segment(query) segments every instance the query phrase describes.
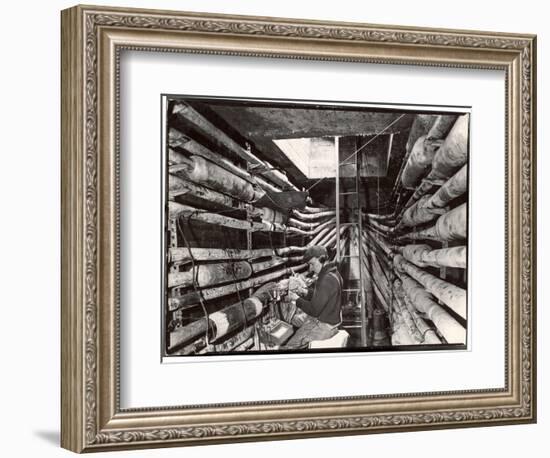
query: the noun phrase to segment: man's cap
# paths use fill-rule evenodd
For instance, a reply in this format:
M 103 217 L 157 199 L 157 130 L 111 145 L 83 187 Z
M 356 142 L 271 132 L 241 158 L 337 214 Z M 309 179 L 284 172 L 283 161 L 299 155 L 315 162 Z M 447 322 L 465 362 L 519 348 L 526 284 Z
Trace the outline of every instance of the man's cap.
M 325 258 L 329 256 L 328 255 L 326 248 L 322 246 L 318 245 L 314 245 L 307 248 L 304 255 L 303 260 L 304 258 L 304 262 L 308 262 L 310 259 L 314 257 L 319 258 L 324 256 Z

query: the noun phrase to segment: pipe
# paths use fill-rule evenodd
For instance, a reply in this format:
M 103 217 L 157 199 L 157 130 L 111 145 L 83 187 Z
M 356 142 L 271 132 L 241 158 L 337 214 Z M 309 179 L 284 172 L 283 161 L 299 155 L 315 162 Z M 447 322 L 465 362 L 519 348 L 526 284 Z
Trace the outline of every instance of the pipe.
M 432 165 L 432 169 L 433 175 L 431 179 L 436 179 L 443 180 L 449 177 L 465 164 L 467 160 L 468 148 L 469 114 L 464 114 L 457 119 L 447 137 L 435 156 Z
M 244 300 L 243 303 L 239 302 L 201 318 L 185 326 L 176 329 L 169 334 L 169 339 L 168 352 L 171 352 L 202 335 L 206 335 L 207 330 L 211 341 L 215 341 L 244 327 L 247 323 L 251 323 L 262 313 L 265 303 L 259 298 L 253 296 Z
M 206 301 L 233 294 L 249 288 L 254 288 L 266 283 L 274 280 L 286 275 L 290 275 L 295 272 L 299 272 L 307 269 L 308 264 L 301 264 L 297 266 L 286 267 L 274 272 L 251 278 L 228 285 L 221 286 L 205 289 L 200 291 L 201 298 Z M 199 304 L 200 298 L 196 292 L 191 292 L 180 296 L 172 297 L 168 299 L 168 309 L 172 311 L 182 308 L 187 308 Z
M 200 261 L 235 260 L 251 259 L 271 256 L 274 254 L 274 250 L 270 248 L 252 250 L 230 249 L 198 248 L 191 248 L 191 250 L 183 247 L 171 247 L 168 252 L 168 262 L 177 263 L 185 263 L 193 261 L 191 260 Z
M 447 211 L 445 208 L 429 209 L 425 208 L 425 204 L 430 198 L 430 196 L 421 196 L 418 201 L 405 210 L 399 223 L 395 230 L 399 230 L 404 227 L 408 227 L 420 225 L 431 221 L 442 215 Z
M 371 249 L 369 252 L 369 257 L 372 265 L 375 270 L 378 274 L 378 275 L 387 287 L 389 289 L 391 289 L 391 282 L 392 280 L 391 275 L 391 271 L 384 268 L 379 256 Z
M 427 267 L 421 260 L 424 253 L 432 249 L 429 245 L 425 244 L 411 244 L 403 247 L 396 247 L 396 251 L 397 251 L 407 260 L 421 267 Z
M 449 344 L 464 344 L 466 341 L 466 329 L 457 321 L 435 301 L 433 296 L 424 289 L 420 284 L 404 273 L 397 271 L 397 274 L 401 280 L 403 285 L 403 289 L 408 297 L 411 301 L 415 309 L 424 314 L 434 323 L 440 333 L 446 340 Z
M 427 266 L 440 267 L 466 268 L 466 260 L 467 250 L 466 246 L 460 246 L 448 248 L 434 249 L 428 245 L 424 244 L 418 245 L 408 245 L 404 247 L 400 247 L 404 258 L 420 267 L 425 267 Z
M 378 246 L 386 255 L 391 257 L 393 254 L 391 246 L 386 242 L 379 237 L 378 235 L 367 229 L 366 230 L 365 228 L 364 233 L 367 237 L 370 240 L 377 244 Z
M 313 222 L 309 223 L 305 222 L 303 222 L 294 218 L 289 218 L 288 223 L 289 226 L 296 227 L 305 230 L 312 230 L 319 226 L 319 225 L 323 223 L 323 221 Z
M 389 346 L 390 342 L 387 332 L 386 325 L 385 313 L 377 308 L 373 313 L 373 346 Z
M 384 278 L 389 279 L 389 274 L 392 269 L 393 271 L 393 264 L 385 259 L 381 260 L 385 255 L 380 256 L 373 246 L 368 245 L 364 240 L 362 244 L 364 250 L 367 250 L 368 256 L 375 262 L 376 268 Z
M 187 178 L 196 183 L 207 186 L 212 189 L 229 195 L 240 200 L 247 202 L 252 202 L 259 199 L 265 194 L 263 190 L 259 190 L 250 183 L 242 178 L 199 156 L 192 156 L 189 158 L 182 158 L 178 165 L 169 167 L 172 174 L 177 172 L 182 174 Z
M 249 326 L 234 336 L 229 338 L 225 341 L 219 344 L 216 344 L 215 351 L 218 353 L 223 353 L 232 352 L 246 343 L 254 334 L 254 326 Z
M 395 313 L 394 316 L 396 316 L 393 327 L 393 330 L 391 338 L 391 343 L 393 346 L 397 346 L 414 345 L 415 343 L 412 337 L 409 333 L 406 326 L 403 316 L 399 313 Z
M 444 207 L 450 202 L 461 195 L 466 192 L 467 186 L 467 165 L 464 165 L 461 169 L 446 182 L 436 193 L 431 196 L 423 196 L 414 204 L 404 212 L 399 226 L 413 226 L 422 224 L 431 221 L 444 212 Z
M 397 278 L 394 283 L 393 289 L 394 297 L 394 302 L 397 306 L 398 311 L 403 319 L 403 322 L 406 328 L 408 333 L 411 337 L 415 345 L 424 343 L 424 338 L 417 327 L 413 319 L 411 314 L 405 304 L 403 297 L 405 293 L 402 289 L 402 282 Z
M 293 208 L 292 213 L 293 215 L 302 220 L 309 221 L 313 221 L 330 216 L 335 216 L 336 214 L 336 210 L 330 210 L 324 209 L 326 210 L 316 213 L 303 213 L 298 210 L 294 209 Z
M 328 208 L 324 207 L 316 207 L 306 206 L 302 211 L 302 212 L 309 213 L 320 213 L 329 210 Z
M 389 235 L 386 231 L 378 229 L 374 227 L 367 222 L 368 223 L 363 224 L 363 227 L 367 230 L 374 235 L 384 238 L 385 238 L 392 235 L 390 232 Z
M 431 239 L 431 240 L 452 242 L 450 241 L 465 240 L 467 237 L 467 204 L 463 202 L 460 206 L 456 207 L 447 213 L 439 217 L 435 225 L 424 230 L 408 233 L 402 236 L 398 237 L 398 241 L 407 239 L 416 240 Z
M 214 326 L 214 330 L 212 338 L 213 341 L 217 340 L 225 335 L 230 334 L 244 327 L 245 325 L 250 323 L 262 313 L 264 306 L 263 302 L 258 297 L 251 297 L 244 300 L 241 307 L 240 303 L 236 306 L 229 307 L 221 311 L 215 312 L 208 317 Z
M 296 256 L 284 258 L 287 265 L 288 264 L 294 264 L 303 262 L 303 255 L 299 255 L 301 256 Z
M 405 209 L 409 207 L 432 188 L 434 184 L 446 180 L 467 162 L 469 115 L 466 114 L 461 116 L 457 119 L 442 145 L 435 155 L 432 164 L 432 170 L 417 188 L 403 209 Z
M 369 270 L 371 273 L 375 281 L 381 289 L 383 289 L 386 297 L 389 297 L 391 294 L 391 286 L 387 276 L 380 264 L 377 257 L 373 253 L 373 252 L 366 247 L 365 244 L 361 244 L 364 256 L 364 260 L 370 268 Z
M 369 264 L 363 259 L 363 266 L 367 269 L 368 275 L 372 282 L 373 282 L 373 286 L 375 290 L 377 297 L 382 296 L 383 298 L 382 304 L 384 309 L 388 310 L 391 299 L 391 289 L 389 290 L 385 284 L 381 280 L 377 275 L 375 271 L 371 268 L 369 268 Z
M 359 250 L 361 249 L 358 238 L 357 233 L 357 227 L 352 226 L 350 230 L 350 236 L 349 234 L 350 243 L 349 256 L 348 260 L 349 270 L 349 280 L 359 280 L 361 276 L 360 271 L 360 263 L 359 265 L 360 258 L 360 254 Z
M 447 213 L 439 217 L 436 223 L 433 227 L 433 235 L 438 240 L 450 241 L 465 240 L 467 236 L 467 204 L 463 202 L 460 206 L 456 207 Z
M 365 215 L 368 219 L 372 219 L 374 220 L 387 222 L 388 221 L 393 221 L 395 217 L 394 213 L 390 214 L 384 214 L 366 213 Z
M 334 245 L 335 247 L 336 243 L 337 235 L 335 232 L 333 235 L 321 244 L 318 244 L 328 249 L 329 248 L 330 248 Z
M 368 280 L 368 288 L 372 288 L 372 290 L 376 296 L 379 302 L 386 311 L 389 311 L 390 307 L 389 304 L 389 300 L 392 295 L 388 292 L 383 292 L 379 284 L 377 284 L 369 270 L 368 265 L 364 259 L 363 262 L 363 277 Z
M 204 336 L 197 339 L 189 344 L 178 350 L 173 353 L 175 355 L 189 355 L 200 354 L 205 353 L 208 349 L 206 346 L 206 340 Z
M 431 141 L 444 139 L 448 134 L 456 121 L 457 116 L 451 115 L 439 115 L 430 129 L 426 137 L 427 140 Z
M 458 246 L 456 247 L 446 248 L 433 250 L 429 252 L 424 253 L 422 260 L 425 264 L 436 267 L 444 267 L 467 268 L 467 250 L 466 246 Z
M 402 211 L 409 207 L 424 195 L 431 190 L 433 186 L 446 180 L 461 167 L 466 163 L 468 154 L 468 124 L 469 116 L 466 114 L 461 116 L 457 119 L 447 137 L 437 152 L 432 163 L 432 170 L 425 179 L 421 183 L 405 205 Z
M 465 193 L 467 189 L 468 166 L 466 164 L 455 174 L 426 202 L 425 207 L 427 209 L 443 208 L 451 201 Z
M 345 238 L 341 237 L 340 240 L 340 253 L 344 253 L 348 249 L 349 239 L 350 238 Z M 334 256 L 335 257 L 331 260 L 334 261 L 335 259 L 337 254 L 335 251 Z
M 396 194 L 400 196 L 401 177 L 408 161 L 408 159 L 412 152 L 412 148 L 420 136 L 425 135 L 436 120 L 435 115 L 416 115 L 412 124 L 405 148 L 405 154 L 403 159 L 392 190 L 391 195 L 392 201 Z
M 173 109 L 173 113 L 185 123 L 190 123 L 197 127 L 211 138 L 242 159 L 252 164 L 259 165 L 265 165 L 265 163 L 251 154 L 244 148 L 233 140 L 228 135 L 213 124 L 189 105 L 185 103 L 177 103 Z
M 376 256 L 376 260 L 385 276 L 390 282 L 392 281 L 393 269 L 393 258 L 388 258 L 385 254 L 380 252 L 375 245 L 363 245 L 368 247 L 373 254 L 373 256 Z
M 387 268 L 391 269 L 393 268 L 393 264 L 391 260 L 393 256 L 393 248 L 386 244 L 389 249 L 389 253 L 385 251 L 381 246 L 379 246 L 377 242 L 370 238 L 366 230 L 363 230 L 363 244 L 369 248 L 371 248 L 375 251 L 379 258 L 379 259 Z
M 171 127 L 168 132 L 168 142 L 171 147 L 181 147 L 190 141 L 190 138 L 181 132 L 176 129 Z
M 253 185 L 257 184 L 255 180 L 248 172 L 237 165 L 230 160 L 214 152 L 195 140 L 189 139 L 181 148 L 191 155 L 201 156 L 202 157 L 247 181 Z M 176 154 L 179 154 L 183 157 L 187 157 L 186 156 L 171 149 L 170 154 L 170 160 L 177 159 Z M 281 192 L 280 188 L 273 185 L 269 184 L 268 190 L 269 189 L 275 192 Z M 177 147 L 181 145 L 173 145 Z M 174 127 L 169 130 L 174 130 Z M 178 164 L 180 161 L 176 161 Z
M 171 353 L 178 349 L 189 342 L 198 338 L 198 337 L 206 335 L 207 325 L 207 318 L 203 317 L 187 325 L 177 328 L 169 333 L 168 338 L 168 345 L 167 352 Z
M 273 169 L 273 166 L 267 162 L 261 160 L 241 146 L 187 104 L 179 103 L 174 106 L 173 113 L 198 127 L 211 138 L 242 159 L 251 164 L 264 167 L 268 169 Z M 280 186 L 284 189 L 290 188 L 296 191 L 298 190 L 287 178 L 286 176 L 279 172 L 274 170 L 263 171 L 263 175 L 276 184 Z
M 404 293 L 403 297 L 405 304 L 419 331 L 423 335 L 425 344 L 433 344 L 437 345 L 442 343 L 435 330 L 426 323 L 426 321 L 419 316 L 417 311 L 409 297 Z
M 169 191 L 169 199 L 174 201 L 176 196 L 189 196 L 192 198 L 199 198 L 206 201 L 221 205 L 225 207 L 234 207 L 236 203 L 233 198 L 208 188 L 183 179 L 175 175 L 170 174 L 168 179 Z
M 286 226 L 283 224 L 262 220 L 261 224 L 262 223 L 264 227 L 264 231 L 273 232 L 286 232 L 287 230 Z
M 417 141 L 419 137 L 426 135 L 437 120 L 437 115 L 416 115 L 411 127 L 409 136 L 407 140 L 406 147 L 406 151 L 410 152 Z
M 401 255 L 394 256 L 394 266 L 398 271 L 406 273 L 426 288 L 427 291 L 432 294 L 445 304 L 461 317 L 466 319 L 467 307 L 467 298 L 465 290 L 422 270 L 408 261 Z
M 231 281 L 242 280 L 248 278 L 252 275 L 252 267 L 247 261 L 238 261 L 231 263 L 205 264 L 199 265 L 192 269 L 182 272 L 172 272 L 168 274 L 168 287 L 185 287 L 192 286 L 194 281 L 196 286 L 201 288 Z
M 369 340 L 369 336 L 372 336 L 372 323 L 373 313 L 375 308 L 374 299 L 375 294 L 382 296 L 379 291 L 375 293 L 373 283 L 372 277 L 367 272 L 367 266 L 364 260 L 362 267 L 361 265 L 363 281 L 362 289 L 362 294 L 364 294 L 365 299 L 364 303 L 366 311 L 366 315 L 367 329 L 367 340 Z M 380 303 L 382 303 L 384 299 L 379 299 Z
M 367 254 L 363 251 L 365 255 L 365 259 L 363 259 L 363 264 L 367 270 L 369 277 L 374 284 L 375 289 L 377 289 L 384 298 L 384 305 L 389 308 L 389 306 L 391 295 L 391 288 L 387 282 L 386 278 L 382 276 L 380 272 L 374 268 L 373 263 L 366 259 Z
M 254 343 L 254 339 L 252 334 L 251 336 L 246 339 L 240 344 L 231 349 L 230 351 L 235 352 L 241 352 L 245 351 L 249 349 L 253 346 Z
M 327 210 L 311 214 L 303 213 L 293 208 L 292 213 L 293 215 L 302 220 L 310 221 L 320 219 L 328 216 L 332 216 L 336 215 L 336 211 L 334 210 Z
M 422 177 L 426 174 L 430 167 L 435 154 L 435 149 L 425 146 L 426 135 L 419 137 L 413 147 L 401 176 L 401 181 L 404 188 L 409 189 L 414 189 Z
M 406 324 L 414 338 L 421 344 L 441 344 L 441 341 L 434 330 L 419 316 L 417 311 L 412 303 L 404 291 L 402 282 L 399 278 L 394 281 L 394 297 Z
M 335 223 L 335 218 L 332 218 L 319 225 L 313 229 L 309 231 L 305 231 L 294 227 L 287 227 L 287 232 L 290 233 L 294 233 L 306 236 L 312 236 L 318 233 L 323 229 L 332 225 Z
M 362 242 L 364 246 L 367 250 L 372 251 L 376 255 L 378 260 L 384 268 L 385 272 L 389 271 L 393 269 L 393 261 L 392 263 L 394 246 L 386 245 L 390 251 L 386 252 L 383 248 L 379 246 L 377 242 L 369 238 L 363 229 L 363 238 Z
M 323 247 L 328 248 L 332 246 L 336 240 L 337 236 L 336 231 L 336 229 L 333 234 L 327 239 L 325 239 L 318 243 L 318 245 L 325 246 Z M 340 238 L 341 238 L 343 234 L 347 229 L 346 227 L 341 227 L 339 233 Z
M 207 147 L 196 141 L 187 137 L 186 135 L 171 127 L 169 133 L 169 145 L 172 147 L 179 147 L 183 149 L 192 156 L 201 156 L 211 162 L 251 183 L 249 184 L 256 185 L 255 179 L 249 173 L 228 159 L 218 154 L 211 151 Z M 169 160 L 176 164 L 181 163 L 181 159 L 187 156 L 169 148 Z M 268 185 L 272 188 L 266 188 L 279 193 L 281 189 L 272 185 Z M 177 140 L 183 137 L 187 140 Z M 264 187 L 261 182 L 257 184 Z M 173 143 L 171 139 L 175 139 Z
M 304 247 L 298 246 L 291 246 L 287 247 L 281 248 L 276 248 L 275 251 L 278 256 L 286 256 L 292 253 L 296 252 L 303 253 L 307 248 L 307 246 L 302 246 Z
M 278 257 L 274 257 L 272 258 L 264 261 L 258 262 L 252 264 L 252 270 L 254 274 L 258 273 L 262 271 L 270 269 L 281 265 L 286 263 L 287 261 L 284 259 Z
M 282 190 L 280 187 L 270 183 L 261 177 L 260 176 L 256 176 L 251 179 L 264 190 L 266 190 L 276 194 L 282 192 Z
M 377 231 L 391 233 L 393 232 L 395 228 L 390 226 L 384 225 L 376 221 L 372 220 L 369 219 L 368 224 L 371 227 L 377 230 Z
M 326 237 L 330 237 L 329 233 L 330 234 L 334 233 L 336 231 L 336 227 L 334 225 L 333 227 L 329 226 L 319 232 L 306 246 L 306 247 L 315 245 L 320 241 Z
M 287 216 L 281 212 L 272 209 L 268 207 L 260 207 L 261 216 L 262 220 L 270 222 L 282 224 L 286 222 Z
M 195 221 L 200 221 L 211 224 L 215 224 L 236 229 L 249 230 L 253 232 L 266 231 L 283 231 L 285 228 L 269 223 L 251 222 L 201 210 L 198 210 L 192 207 L 174 202 L 170 201 L 168 203 L 169 216 L 172 218 L 183 216 Z

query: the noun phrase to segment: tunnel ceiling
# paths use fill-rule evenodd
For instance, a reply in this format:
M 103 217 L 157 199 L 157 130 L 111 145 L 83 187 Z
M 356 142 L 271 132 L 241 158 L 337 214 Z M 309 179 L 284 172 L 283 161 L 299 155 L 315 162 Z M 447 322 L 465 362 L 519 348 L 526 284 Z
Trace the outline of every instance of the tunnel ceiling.
M 274 141 L 339 136 L 351 138 L 356 137 L 358 147 L 368 141 L 371 141 L 365 150 L 370 155 L 382 155 L 387 162 L 382 175 L 376 172 L 362 171 L 363 181 L 370 183 L 383 190 L 393 187 L 405 152 L 405 146 L 415 115 L 392 111 L 367 111 L 361 107 L 336 107 L 321 105 L 310 105 L 306 107 L 289 104 L 273 107 L 261 102 L 249 101 L 244 102 L 222 100 L 194 101 L 189 104 L 219 127 L 229 133 L 243 144 L 247 143 L 251 144 L 255 153 L 263 159 L 267 159 L 275 166 L 285 170 L 291 180 L 300 187 L 308 188 L 317 181 L 320 172 L 308 174 L 303 167 L 290 158 Z M 325 192 L 330 186 L 316 187 L 316 193 Z M 343 187 L 348 180 L 350 187 L 355 180 L 343 178 Z M 393 134 L 390 151 L 389 134 Z M 376 138 L 372 138 L 381 131 L 385 131 Z

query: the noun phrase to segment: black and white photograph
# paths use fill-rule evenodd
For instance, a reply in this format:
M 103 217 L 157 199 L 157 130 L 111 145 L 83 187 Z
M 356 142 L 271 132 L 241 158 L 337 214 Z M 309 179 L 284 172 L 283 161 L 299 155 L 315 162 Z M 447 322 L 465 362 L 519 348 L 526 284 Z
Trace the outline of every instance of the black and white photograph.
M 163 95 L 165 199 L 165 264 L 164 356 L 258 353 L 464 349 L 467 343 L 468 315 L 468 205 L 469 113 L 466 108 L 398 106 L 312 101 L 288 101 Z
M 337 1 L 95 0 L 90 3 L 29 1 L 4 3 L 1 161 L 2 213 L 2 419 L 7 431 L 2 442 L 5 457 L 67 458 L 69 453 L 138 458 L 302 457 L 333 458 L 346 454 L 431 458 L 473 458 L 488 451 L 497 458 L 540 457 L 548 443 L 550 426 L 548 403 L 550 311 L 550 237 L 550 180 L 550 136 L 543 127 L 550 118 L 550 92 L 539 84 L 550 79 L 548 12 L 544 2 L 463 1 L 446 9 L 433 0 L 378 2 Z

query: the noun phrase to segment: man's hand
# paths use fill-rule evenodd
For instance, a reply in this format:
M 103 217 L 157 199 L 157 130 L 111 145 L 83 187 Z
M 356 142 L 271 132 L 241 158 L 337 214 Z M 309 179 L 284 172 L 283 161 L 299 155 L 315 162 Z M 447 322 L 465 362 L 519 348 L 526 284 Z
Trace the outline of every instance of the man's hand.
M 300 297 L 294 292 L 290 291 L 288 294 L 288 297 L 290 301 L 295 301 Z
M 307 294 L 308 288 L 307 290 L 307 285 L 304 279 L 301 275 L 294 274 L 293 276 L 289 278 L 289 290 L 292 292 L 302 296 Z

